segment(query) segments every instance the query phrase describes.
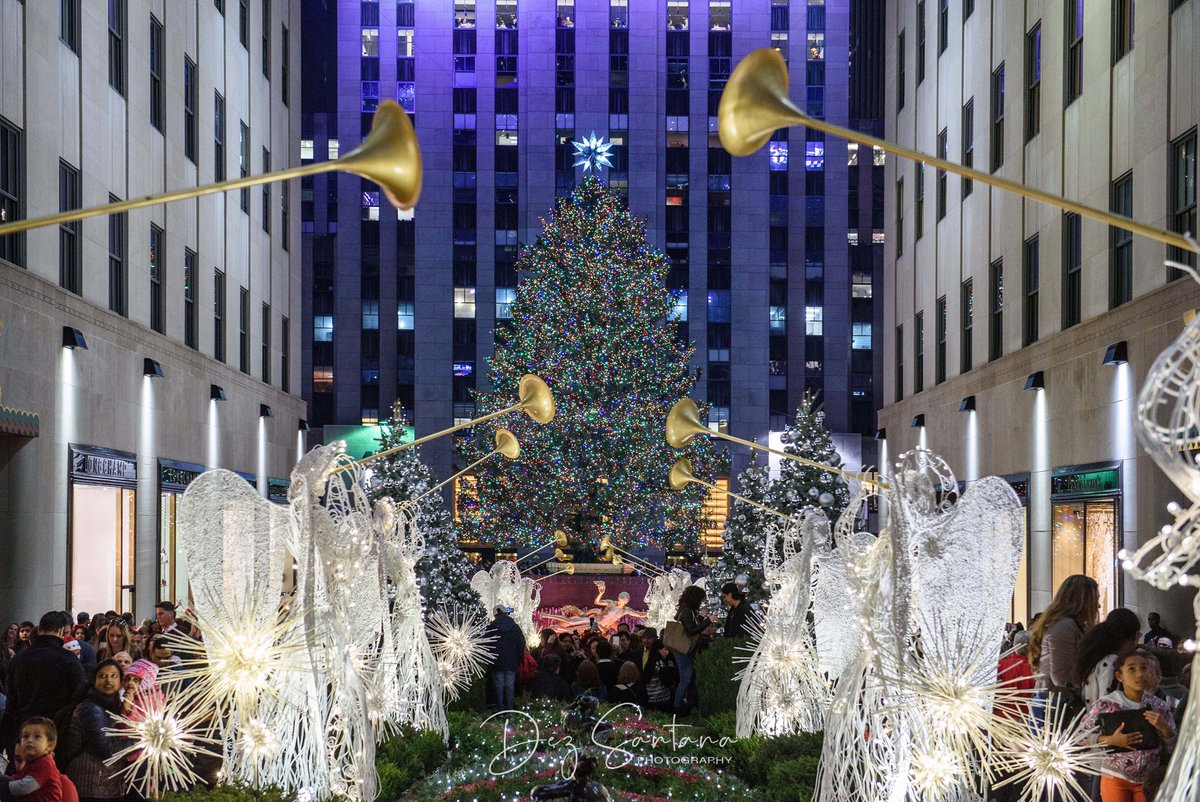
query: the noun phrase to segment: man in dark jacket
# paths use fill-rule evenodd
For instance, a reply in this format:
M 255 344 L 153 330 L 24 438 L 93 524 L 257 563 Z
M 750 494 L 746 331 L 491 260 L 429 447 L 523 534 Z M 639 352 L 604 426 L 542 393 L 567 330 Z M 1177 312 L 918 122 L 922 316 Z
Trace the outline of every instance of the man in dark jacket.
M 601 681 L 610 693 L 618 681 L 619 666 L 613 659 L 613 649 L 609 641 L 599 640 L 596 644 L 596 667 Z
M 43 614 L 31 646 L 18 653 L 10 663 L 7 679 L 8 698 L 4 717 L 0 725 L 3 746 L 12 755 L 21 723 L 33 716 L 41 716 L 53 719 L 64 711 L 69 711 L 82 697 L 87 685 L 86 675 L 79 659 L 64 648 L 64 639 L 71 625 L 70 616 L 56 611 Z
M 534 699 L 542 698 L 558 701 L 569 701 L 572 697 L 570 685 L 558 674 L 561 664 L 560 656 L 551 653 L 542 657 L 538 671 L 532 675 L 526 684 L 526 690 L 529 696 Z
M 744 595 L 735 582 L 725 583 L 721 590 L 722 601 L 729 607 L 724 626 L 724 636 L 728 638 L 745 638 L 749 636 L 747 615 L 748 611 Z
M 494 645 L 495 657 L 489 670 L 489 681 L 492 692 L 491 700 L 497 710 L 508 710 L 513 708 L 514 703 L 516 674 L 526 650 L 526 642 L 523 633 L 510 616 L 513 608 L 498 606 L 495 610 L 495 617 L 488 627 L 485 634 L 495 637 Z

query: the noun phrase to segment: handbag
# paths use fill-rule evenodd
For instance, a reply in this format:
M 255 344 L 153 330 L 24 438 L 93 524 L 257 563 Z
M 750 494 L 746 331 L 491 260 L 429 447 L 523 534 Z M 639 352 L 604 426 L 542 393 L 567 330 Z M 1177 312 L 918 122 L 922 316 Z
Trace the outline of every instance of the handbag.
M 673 620 L 667 623 L 663 632 L 663 644 L 671 651 L 689 655 L 697 643 L 698 635 L 688 635 L 681 622 Z

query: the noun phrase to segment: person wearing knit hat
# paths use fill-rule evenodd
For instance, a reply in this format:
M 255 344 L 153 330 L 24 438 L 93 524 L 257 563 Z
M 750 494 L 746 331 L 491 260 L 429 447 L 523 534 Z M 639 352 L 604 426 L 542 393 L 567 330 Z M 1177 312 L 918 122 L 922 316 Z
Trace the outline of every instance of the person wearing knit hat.
M 159 667 L 148 660 L 140 659 L 135 661 L 125 670 L 123 682 L 124 690 L 124 705 L 128 715 L 136 721 L 144 714 L 145 710 L 154 706 L 156 702 L 162 703 L 163 695 L 157 681 Z

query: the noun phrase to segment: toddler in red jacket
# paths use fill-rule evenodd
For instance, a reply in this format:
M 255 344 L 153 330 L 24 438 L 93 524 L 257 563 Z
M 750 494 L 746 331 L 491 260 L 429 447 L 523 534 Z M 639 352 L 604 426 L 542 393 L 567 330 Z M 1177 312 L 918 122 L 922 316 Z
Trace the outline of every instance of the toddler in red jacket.
M 0 799 L 4 802 L 80 802 L 73 782 L 58 770 L 53 755 L 57 740 L 57 730 L 50 718 L 32 717 L 22 725 L 16 747 L 17 771 L 10 777 L 0 776 Z

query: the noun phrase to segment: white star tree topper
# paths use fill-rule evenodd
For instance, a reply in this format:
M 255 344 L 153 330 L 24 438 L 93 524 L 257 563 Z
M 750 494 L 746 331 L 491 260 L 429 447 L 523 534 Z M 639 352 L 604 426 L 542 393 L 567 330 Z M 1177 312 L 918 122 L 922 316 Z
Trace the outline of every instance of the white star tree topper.
M 594 168 L 598 171 L 602 167 L 613 168 L 610 160 L 612 143 L 606 142 L 593 131 L 581 141 L 571 141 L 575 151 L 573 155 L 576 159 L 573 166 L 578 167 L 582 166 L 585 172 Z

